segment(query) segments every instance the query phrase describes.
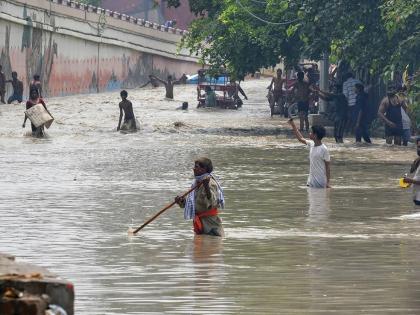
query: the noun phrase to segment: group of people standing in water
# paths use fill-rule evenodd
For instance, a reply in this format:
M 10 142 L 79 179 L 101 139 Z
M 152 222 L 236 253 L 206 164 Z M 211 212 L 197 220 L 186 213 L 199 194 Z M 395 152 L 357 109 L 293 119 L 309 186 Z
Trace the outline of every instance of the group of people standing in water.
M 222 222 L 219 216 L 219 209 L 223 208 L 225 203 L 222 187 L 213 173 L 213 164 L 210 159 L 203 157 L 194 161 L 193 171 L 195 178 L 192 184 L 195 188 L 186 198 L 176 197 L 174 202 L 184 209 L 184 218 L 193 221 L 194 230 L 196 234 L 206 234 L 216 236 L 224 236 Z M 292 118 L 288 121 L 297 140 L 307 146 L 309 150 L 309 174 L 307 182 L 307 187 L 325 189 L 331 187 L 330 181 L 331 177 L 330 166 L 331 160 L 328 148 L 321 142 L 326 134 L 325 128 L 321 125 L 308 127 L 305 116 L 298 129 Z M 380 105 L 378 115 L 386 124 L 385 130 L 388 143 L 389 137 L 393 137 L 394 143 L 399 144 L 398 137 L 402 137 L 402 110 L 404 105 L 396 93 L 390 90 Z M 117 131 L 134 132 L 138 130 L 139 126 L 134 113 L 132 102 L 128 100 L 128 92 L 124 90 L 120 92 L 121 100 L 119 104 L 119 117 Z M 413 202 L 420 207 L 420 137 L 416 141 L 418 157 L 413 163 L 411 169 L 412 176 L 405 176 L 404 182 L 413 186 Z M 38 76 L 34 76 L 34 80 L 30 84 L 30 94 L 26 104 L 27 110 L 36 105 L 40 104 L 48 111 L 46 104 L 42 97 L 42 86 Z M 0 67 L 0 80 L 1 100 L 4 100 L 4 92 L 2 84 L 12 81 L 14 92 L 9 100 L 22 102 L 23 96 L 23 86 L 17 78 L 17 72 L 12 72 L 12 80 L 6 81 Z M 153 85 L 159 82 L 165 86 L 167 98 L 173 99 L 173 87 L 181 80 L 174 80 L 169 75 L 167 82 L 151 75 L 149 83 Z M 43 126 L 37 127 L 31 122 L 32 136 L 40 137 L 44 136 Z M 368 134 L 364 126 L 357 136 L 364 138 L 366 142 L 371 142 Z M 318 91 L 321 97 L 328 99 L 337 94 Z M 304 127 L 309 132 L 309 139 L 305 139 L 302 133 Z M 273 79 L 271 85 L 278 88 L 282 84 Z M 356 96 L 360 94 L 362 86 L 355 85 Z M 307 114 L 307 109 L 301 103 L 300 109 Z M 26 113 L 22 127 L 26 128 L 27 118 Z M 360 123 L 360 115 L 357 122 Z M 278 93 L 274 96 L 279 97 Z
M 22 81 L 18 79 L 18 73 L 15 71 L 12 72 L 12 77 L 9 81 L 2 70 L 2 66 L 0 64 L 0 103 L 6 104 L 5 100 L 6 90 L 6 84 L 11 82 L 13 91 L 7 101 L 7 104 L 11 104 L 14 102 L 21 103 L 23 102 L 24 86 Z M 40 75 L 35 74 L 29 85 L 29 97 L 26 103 L 26 111 L 36 105 L 41 104 L 44 106 L 45 110 L 47 110 L 46 104 L 42 98 L 42 84 L 40 80 Z M 43 126 L 36 127 L 31 121 L 32 135 L 36 137 L 42 137 L 44 134 L 44 130 Z M 24 121 L 21 127 L 26 128 L 26 122 L 28 118 L 25 113 Z
M 286 80 L 281 69 L 277 69 L 277 76 L 273 78 L 268 88 L 270 92 L 269 95 L 273 104 L 279 104 L 287 102 L 289 107 L 296 102 L 300 124 L 299 130 L 309 132 L 309 124 L 308 115 L 311 102 L 319 98 L 329 102 L 325 113 L 328 118 L 334 122 L 334 137 L 337 143 L 343 143 L 345 134 L 354 134 L 356 143 L 360 143 L 363 139 L 365 143 L 372 143 L 370 136 L 370 128 L 373 120 L 378 117 L 384 122 L 386 143 L 400 145 L 407 145 L 411 138 L 411 123 L 405 99 L 404 86 L 399 86 L 393 83 L 389 85 L 386 97 L 380 102 L 379 111 L 369 98 L 368 88 L 350 72 L 342 76 L 342 81 L 333 81 L 331 92 L 322 90 L 301 71 L 296 72 L 296 80 Z

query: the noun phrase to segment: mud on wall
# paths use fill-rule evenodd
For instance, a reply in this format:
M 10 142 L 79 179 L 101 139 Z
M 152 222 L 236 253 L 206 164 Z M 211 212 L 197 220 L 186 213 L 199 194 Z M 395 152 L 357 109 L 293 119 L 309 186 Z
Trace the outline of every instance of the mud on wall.
M 184 73 L 195 73 L 199 66 L 192 59 L 175 54 L 177 38 L 172 34 L 166 34 L 152 28 L 136 33 L 131 30 L 132 25 L 120 20 L 113 21 L 112 17 L 87 11 L 80 19 L 80 9 L 64 6 L 68 13 L 64 15 L 60 9 L 64 4 L 45 0 L 33 0 L 32 6 L 16 1 L 1 1 L 0 6 L 0 61 L 7 78 L 11 78 L 11 71 L 18 71 L 18 76 L 24 83 L 25 89 L 24 96 L 28 95 L 28 85 L 34 74 L 40 74 L 46 96 L 56 96 L 103 91 L 137 87 L 148 80 L 148 75 L 153 74 L 164 77 L 170 74 L 178 77 Z M 98 31 L 98 21 L 102 20 L 102 31 Z M 11 94 L 11 85 L 8 83 L 7 94 Z M 78 10 L 73 16 L 71 10 Z M 51 4 L 57 6 L 53 11 Z M 64 25 L 72 25 L 66 29 Z

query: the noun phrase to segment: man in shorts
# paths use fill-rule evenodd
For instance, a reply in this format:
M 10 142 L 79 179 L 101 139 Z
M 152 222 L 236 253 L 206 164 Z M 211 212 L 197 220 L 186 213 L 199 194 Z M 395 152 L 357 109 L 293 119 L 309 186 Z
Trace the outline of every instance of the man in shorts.
M 309 106 L 309 102 L 311 93 L 310 84 L 304 80 L 304 72 L 300 71 L 297 74 L 297 82 L 293 86 L 291 91 L 295 96 L 297 102 L 299 118 L 300 118 L 300 129 L 301 133 L 305 128 L 306 132 L 309 132 L 309 122 L 308 118 Z

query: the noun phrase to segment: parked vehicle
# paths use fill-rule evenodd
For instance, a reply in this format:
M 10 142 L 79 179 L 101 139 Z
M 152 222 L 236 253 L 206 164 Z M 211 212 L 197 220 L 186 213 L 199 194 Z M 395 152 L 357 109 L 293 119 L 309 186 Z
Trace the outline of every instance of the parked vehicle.
M 221 108 L 230 109 L 238 109 L 242 104 L 242 99 L 235 97 L 235 91 L 236 87 L 230 83 L 230 79 L 229 75 L 223 73 L 223 74 L 215 76 L 209 76 L 205 74 L 205 70 L 200 70 L 199 72 L 197 88 L 197 93 L 198 107 L 211 107 L 213 106 Z M 213 100 L 209 104 L 209 99 Z M 212 97 L 210 99 L 210 92 Z

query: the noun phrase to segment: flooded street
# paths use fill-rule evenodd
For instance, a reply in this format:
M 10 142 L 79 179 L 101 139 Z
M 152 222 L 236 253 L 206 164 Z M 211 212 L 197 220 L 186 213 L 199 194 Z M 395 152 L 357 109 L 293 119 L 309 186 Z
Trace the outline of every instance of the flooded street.
M 196 86 L 175 86 L 175 101 L 165 101 L 163 88 L 128 91 L 136 114 L 142 126 L 141 132 L 126 135 L 117 133 L 119 92 L 47 99 L 47 106 L 56 119 L 44 140 L 25 136 L 22 127 L 24 105 L 0 105 L 0 164 L 2 168 L 0 186 L 0 251 L 14 255 L 21 260 L 44 266 L 74 283 L 76 294 L 76 314 L 90 315 L 113 314 L 420 314 L 420 215 L 413 212 L 411 191 L 398 188 L 398 178 L 407 173 L 416 153 L 414 148 L 387 147 L 382 139 L 373 139 L 375 145 L 356 147 L 351 138 L 343 145 L 336 146 L 330 139 L 325 140 L 332 157 L 332 189 L 327 191 L 305 188 L 309 166 L 307 149 L 282 130 L 287 121 L 277 116 L 271 119 L 265 95 L 269 80 L 247 81 L 242 86 L 250 98 L 239 111 L 196 109 Z M 215 171 L 225 188 L 226 208 L 221 214 L 227 238 L 194 237 L 191 222 L 183 220 L 182 209 L 173 207 L 134 237 L 127 237 L 128 226 L 137 227 L 191 186 L 194 157 L 207 156 L 213 160 Z M 189 111 L 176 110 L 184 100 L 189 102 Z

